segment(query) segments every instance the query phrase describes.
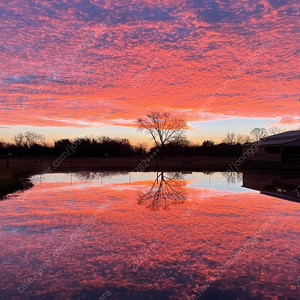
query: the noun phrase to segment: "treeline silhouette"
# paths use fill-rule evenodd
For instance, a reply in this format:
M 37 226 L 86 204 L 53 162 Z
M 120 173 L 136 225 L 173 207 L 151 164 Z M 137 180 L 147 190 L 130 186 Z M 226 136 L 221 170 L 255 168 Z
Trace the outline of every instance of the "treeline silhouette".
M 167 155 L 192 156 L 238 156 L 242 155 L 242 145 L 238 143 L 239 144 L 229 144 L 225 143 L 215 144 L 209 141 L 205 141 L 202 145 L 184 144 L 169 144 L 165 146 L 165 152 Z M 209 144 L 206 142 L 210 142 Z
M 0 155 L 5 156 L 9 154 L 16 157 L 28 156 L 32 157 L 39 156 L 58 156 L 62 153 L 68 151 L 70 156 L 79 157 L 119 157 L 142 156 L 146 156 L 153 152 L 157 148 L 151 148 L 148 152 L 144 145 L 133 146 L 127 139 L 111 138 L 105 136 L 99 137 L 88 137 L 72 139 L 62 139 L 55 141 L 53 145 L 48 145 L 41 136 L 36 135 L 36 139 L 33 139 L 34 135 L 32 134 L 27 136 L 30 137 L 29 142 L 23 135 L 23 138 L 14 138 L 14 143 L 7 143 L 0 140 Z M 238 143 L 237 144 L 221 143 L 216 145 L 211 141 L 205 141 L 202 145 L 192 144 L 186 140 L 179 143 L 170 143 L 165 145 L 165 154 L 172 156 L 178 155 L 183 156 L 238 156 L 242 154 L 242 145 Z
M 55 141 L 53 146 L 42 142 L 36 142 L 29 145 L 25 140 L 23 143 L 8 143 L 0 142 L 0 154 L 3 155 L 11 154 L 14 156 L 56 156 L 67 151 L 73 156 L 78 157 L 103 157 L 107 156 L 112 157 L 122 157 L 138 155 L 143 155 L 147 152 L 145 148 L 141 146 L 134 146 L 126 139 L 114 139 L 104 136 L 102 137 L 91 137 L 77 138 L 72 140 L 68 139 L 63 139 Z

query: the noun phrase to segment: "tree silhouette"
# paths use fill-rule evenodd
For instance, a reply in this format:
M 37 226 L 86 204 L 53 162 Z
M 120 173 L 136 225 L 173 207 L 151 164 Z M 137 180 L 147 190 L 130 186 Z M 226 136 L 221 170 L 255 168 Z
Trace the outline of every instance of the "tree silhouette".
M 269 130 L 270 133 L 274 135 L 277 134 L 281 133 L 282 131 L 280 128 L 276 127 L 271 127 Z
M 203 142 L 202 145 L 204 147 L 210 147 L 214 146 L 214 142 L 210 140 L 207 140 Z
M 267 137 L 268 133 L 266 129 L 264 128 L 255 128 L 251 131 L 251 135 L 253 135 L 255 140 L 255 142 L 257 142 L 261 139 Z
M 239 134 L 232 132 L 228 132 L 224 140 L 224 143 L 231 145 L 233 145 L 242 144 L 243 142 L 246 138 L 246 137 L 240 134 Z
M 29 148 L 43 141 L 44 141 L 45 137 L 42 135 L 32 131 L 28 131 L 24 133 L 17 133 L 14 137 L 13 139 L 17 147 L 27 146 Z
M 186 199 L 184 188 L 184 182 L 180 178 L 179 174 L 175 173 L 168 176 L 162 172 L 157 174 L 157 176 L 152 185 L 148 191 L 144 193 L 139 193 L 138 200 L 139 205 L 145 204 L 147 208 L 151 209 L 152 211 L 156 211 L 161 209 L 166 210 L 168 209 L 170 204 L 177 204 L 184 203 Z
M 233 132 L 228 132 L 224 140 L 225 143 L 230 145 L 234 145 L 236 142 L 235 143 L 236 139 L 236 134 Z
M 26 141 L 26 143 L 29 148 L 36 144 L 37 144 L 45 140 L 45 137 L 42 135 L 32 131 L 28 131 L 24 134 Z
M 160 149 L 162 158 L 164 157 L 164 153 L 165 147 L 168 143 L 173 143 L 180 142 L 184 137 L 184 131 L 187 127 L 187 124 L 185 120 L 176 117 L 172 117 L 169 113 L 152 113 L 147 115 L 147 116 L 143 118 L 139 118 L 137 121 L 139 131 L 145 131 L 151 135 L 156 146 Z
M 17 147 L 22 147 L 24 145 L 25 141 L 25 137 L 23 133 L 17 133 L 14 137 L 13 139 Z

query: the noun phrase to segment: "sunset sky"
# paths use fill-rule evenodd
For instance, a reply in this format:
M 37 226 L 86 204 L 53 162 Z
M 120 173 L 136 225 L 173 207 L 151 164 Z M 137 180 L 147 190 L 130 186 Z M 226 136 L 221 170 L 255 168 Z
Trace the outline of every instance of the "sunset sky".
M 279 127 L 285 130 L 296 129 L 300 126 L 299 107 L 299 31 L 300 5 L 297 0 L 160 0 L 104 1 L 90 0 L 14 0 L 8 1 L 0 0 L 0 139 L 10 141 L 16 132 L 30 130 L 44 134 L 48 141 L 60 138 L 93 135 L 104 135 L 128 138 L 134 143 L 142 141 L 150 143 L 149 137 L 136 131 L 135 119 L 153 111 L 168 111 L 187 119 L 191 129 L 187 133 L 187 137 L 194 142 L 202 142 L 205 138 L 221 141 L 228 130 L 247 135 L 255 127 Z

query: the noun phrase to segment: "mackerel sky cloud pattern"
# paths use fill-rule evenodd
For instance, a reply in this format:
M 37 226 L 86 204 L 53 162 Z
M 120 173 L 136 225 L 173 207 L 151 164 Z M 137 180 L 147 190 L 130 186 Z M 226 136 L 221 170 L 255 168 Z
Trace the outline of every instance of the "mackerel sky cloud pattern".
M 33 126 L 84 127 L 101 122 L 111 125 L 132 126 L 132 120 L 151 111 L 172 110 L 194 122 L 218 120 L 229 118 L 261 118 L 281 120 L 285 124 L 299 125 L 299 65 L 297 59 L 299 52 L 299 26 L 300 8 L 298 0 L 259 0 L 195 0 L 141 1 L 51 0 L 6 1 L 0 0 L 0 52 L 1 58 L 0 81 L 0 126 L 29 125 Z M 237 70 L 242 70 L 238 77 L 234 75 Z M 262 46 L 269 40 L 267 47 Z

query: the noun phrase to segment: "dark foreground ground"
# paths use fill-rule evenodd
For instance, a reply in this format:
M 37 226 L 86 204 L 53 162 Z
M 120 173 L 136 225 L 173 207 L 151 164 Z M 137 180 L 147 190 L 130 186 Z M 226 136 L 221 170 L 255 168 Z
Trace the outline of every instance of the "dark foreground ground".
M 6 158 L 0 158 L 0 199 L 6 195 L 13 192 L 29 188 L 33 185 L 27 178 L 34 174 L 42 174 L 58 172 L 68 172 L 84 170 L 99 171 L 104 170 L 136 172 L 149 171 L 229 171 L 257 170 L 270 170 L 276 172 L 282 170 L 300 170 L 299 166 L 292 165 L 286 166 L 275 164 L 261 164 L 249 162 L 245 162 L 240 166 L 238 170 L 233 167 L 234 163 L 238 158 L 236 157 L 214 157 L 210 156 L 174 157 L 167 157 L 164 159 L 148 156 L 143 157 L 125 157 L 117 158 L 113 157 L 99 158 L 82 158 L 42 157 L 34 157 L 10 158 L 8 167 Z
M 0 199 L 6 195 L 13 192 L 31 187 L 31 183 L 27 178 L 34 174 L 39 174 L 57 172 L 67 172 L 85 170 L 97 171 L 104 170 L 133 171 L 146 171 L 161 170 L 168 171 L 197 170 L 213 169 L 216 170 L 226 170 L 230 162 L 236 159 L 233 157 L 171 157 L 163 159 L 158 159 L 155 157 L 145 156 L 147 157 L 127 157 L 115 158 L 111 157 L 101 158 L 83 158 L 43 157 L 34 157 L 10 158 L 8 168 L 6 158 L 0 158 Z

